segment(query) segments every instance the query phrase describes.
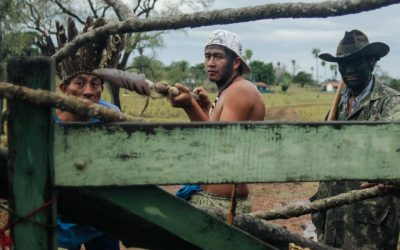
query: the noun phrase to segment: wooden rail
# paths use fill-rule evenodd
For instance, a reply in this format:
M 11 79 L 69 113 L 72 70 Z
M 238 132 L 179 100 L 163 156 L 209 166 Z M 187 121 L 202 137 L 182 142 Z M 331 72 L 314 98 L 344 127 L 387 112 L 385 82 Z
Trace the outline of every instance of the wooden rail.
M 264 122 L 248 123 L 203 123 L 169 124 L 135 124 L 129 123 L 94 125 L 81 124 L 62 126 L 57 126 L 55 130 L 55 185 L 60 186 L 111 186 L 154 184 L 204 183 L 237 183 L 307 181 L 400 179 L 398 164 L 400 160 L 400 127 L 398 123 L 359 123 L 340 122 L 318 123 L 282 123 Z

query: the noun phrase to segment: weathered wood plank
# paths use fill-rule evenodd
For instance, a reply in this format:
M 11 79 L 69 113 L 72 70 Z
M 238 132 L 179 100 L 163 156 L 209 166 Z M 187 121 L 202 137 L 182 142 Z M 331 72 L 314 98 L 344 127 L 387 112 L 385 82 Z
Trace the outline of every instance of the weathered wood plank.
M 36 210 L 52 199 L 53 175 L 51 168 L 52 146 L 51 133 L 51 109 L 37 106 L 18 100 L 9 100 L 8 105 L 10 112 L 8 123 L 8 134 L 9 152 L 8 156 L 11 191 L 9 195 L 11 208 L 18 216 L 24 216 Z M 50 226 L 55 225 L 55 203 L 53 205 L 37 213 L 30 218 L 35 224 L 28 221 L 19 221 L 11 230 L 14 241 L 14 249 L 21 250 L 29 249 L 33 250 L 56 249 L 55 230 L 50 230 Z M 50 90 L 54 79 L 54 62 L 48 58 L 22 58 L 10 60 L 7 67 L 9 80 L 14 83 L 33 88 L 40 88 Z M 13 216 L 11 221 L 15 222 L 17 218 Z
M 199 248 L 175 235 L 161 227 L 129 211 L 122 206 L 108 201 L 99 197 L 90 189 L 68 188 L 59 188 L 59 202 L 58 210 L 64 220 L 79 224 L 90 225 L 104 232 L 113 237 L 122 241 L 126 246 L 137 247 L 148 249 L 181 249 L 194 250 Z M 136 203 L 136 199 L 129 193 L 127 199 L 130 203 Z M 118 189 L 125 189 L 123 186 Z M 117 188 L 114 192 L 119 192 Z M 79 209 L 76 208 L 79 203 Z
M 271 246 L 236 228 L 229 226 L 224 222 L 198 209 L 162 190 L 154 186 L 138 186 L 134 187 L 95 188 L 86 190 L 60 189 L 61 199 L 60 210 L 71 219 L 78 219 L 78 222 L 90 224 L 123 240 L 125 244 L 153 249 L 241 249 L 276 249 Z M 85 205 L 80 210 L 75 209 L 70 201 L 75 200 Z
M 65 186 L 81 186 L 148 184 L 211 183 L 239 182 L 240 183 L 332 180 L 355 179 L 400 179 L 400 173 L 398 165 L 400 161 L 400 127 L 398 123 L 382 123 L 372 124 L 356 123 L 350 124 L 332 123 L 294 124 L 250 123 L 224 124 L 194 123 L 181 125 L 173 124 L 118 124 L 82 126 L 78 125 L 61 126 L 56 128 L 55 159 L 56 185 Z

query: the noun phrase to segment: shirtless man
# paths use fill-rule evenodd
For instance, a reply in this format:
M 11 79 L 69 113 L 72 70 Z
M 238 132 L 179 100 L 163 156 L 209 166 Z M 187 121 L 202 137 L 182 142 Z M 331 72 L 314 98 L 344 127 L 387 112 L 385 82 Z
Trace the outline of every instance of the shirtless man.
M 250 72 L 250 69 L 241 56 L 242 48 L 241 42 L 239 36 L 231 32 L 224 30 L 218 30 L 211 32 L 205 47 L 205 60 L 204 62 L 205 70 L 210 81 L 215 82 L 219 91 L 213 104 L 211 104 L 206 91 L 202 88 L 197 88 L 193 91 L 200 96 L 200 101 L 197 102 L 190 94 L 188 89 L 179 83 L 175 86 L 180 90 L 181 94 L 175 97 L 171 97 L 171 103 L 173 107 L 183 108 L 191 121 L 260 121 L 264 119 L 265 113 L 265 105 L 262 96 L 255 86 L 255 85 L 243 78 L 243 74 Z M 230 197 L 235 184 L 214 184 L 210 185 L 184 185 L 177 193 L 178 196 L 187 200 L 194 204 L 227 208 L 230 206 Z M 236 192 L 238 199 L 237 204 L 238 210 L 243 213 L 250 212 L 250 203 L 248 199 L 249 190 L 247 184 L 238 184 Z

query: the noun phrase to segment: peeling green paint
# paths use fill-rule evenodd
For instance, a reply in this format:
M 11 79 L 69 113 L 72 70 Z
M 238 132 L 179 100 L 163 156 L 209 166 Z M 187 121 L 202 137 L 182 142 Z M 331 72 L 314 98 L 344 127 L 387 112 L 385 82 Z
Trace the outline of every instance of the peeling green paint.
M 65 186 L 86 186 L 156 184 L 207 183 L 220 183 L 235 182 L 240 183 L 267 182 L 306 181 L 352 179 L 399 179 L 398 163 L 400 162 L 400 125 L 395 123 L 299 123 L 295 124 L 262 122 L 264 123 L 226 123 L 160 124 L 117 124 L 82 126 L 60 126 L 56 128 L 55 141 L 55 161 L 56 185 Z M 80 170 L 73 166 L 78 162 L 84 162 L 87 166 Z

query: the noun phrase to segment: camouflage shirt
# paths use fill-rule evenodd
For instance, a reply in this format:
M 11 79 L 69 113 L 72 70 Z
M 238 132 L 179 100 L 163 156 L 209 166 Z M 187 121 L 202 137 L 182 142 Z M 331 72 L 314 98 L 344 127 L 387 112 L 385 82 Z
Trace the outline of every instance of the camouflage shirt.
M 317 231 L 318 241 L 328 245 L 344 249 L 378 249 L 387 250 L 396 249 L 399 233 L 398 217 L 399 215 L 399 203 L 397 197 L 391 195 L 380 198 L 370 199 L 312 214 L 312 219 Z M 386 86 L 375 82 L 371 92 L 367 94 L 353 110 L 350 114 L 347 111 L 347 102 L 342 101 L 339 105 L 337 114 L 338 120 L 361 121 L 400 121 L 400 93 Z M 310 200 L 313 200 L 325 198 L 360 188 L 362 181 L 333 181 L 329 182 L 321 182 L 317 192 Z

